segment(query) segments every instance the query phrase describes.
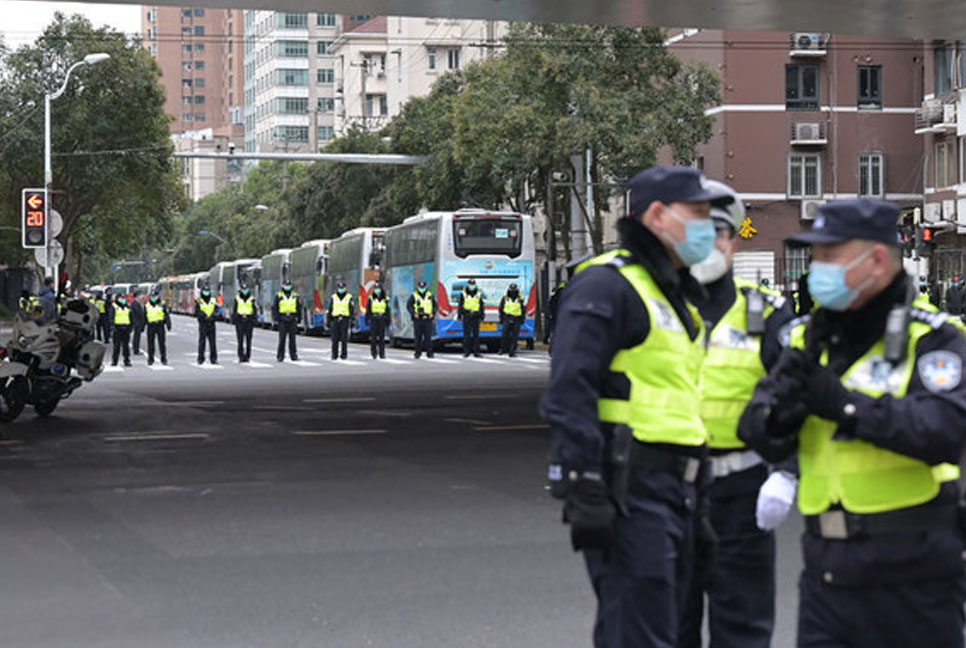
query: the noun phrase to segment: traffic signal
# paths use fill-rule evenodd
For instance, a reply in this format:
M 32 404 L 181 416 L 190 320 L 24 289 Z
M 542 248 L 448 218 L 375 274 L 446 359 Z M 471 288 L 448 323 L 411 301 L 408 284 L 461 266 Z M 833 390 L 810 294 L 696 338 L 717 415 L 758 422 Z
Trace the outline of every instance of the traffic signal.
M 23 189 L 22 194 L 22 247 L 27 248 L 45 248 L 47 244 L 47 226 L 48 206 L 46 189 Z

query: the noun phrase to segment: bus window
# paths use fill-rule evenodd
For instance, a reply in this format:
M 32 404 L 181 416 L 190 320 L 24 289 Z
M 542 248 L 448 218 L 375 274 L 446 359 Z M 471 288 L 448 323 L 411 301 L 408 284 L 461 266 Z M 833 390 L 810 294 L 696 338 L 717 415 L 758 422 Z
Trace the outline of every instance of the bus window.
M 521 235 L 522 225 L 519 219 L 498 219 L 494 218 L 478 219 L 454 218 L 454 238 L 456 255 L 462 258 L 472 254 L 504 254 L 513 258 L 519 256 L 521 252 Z

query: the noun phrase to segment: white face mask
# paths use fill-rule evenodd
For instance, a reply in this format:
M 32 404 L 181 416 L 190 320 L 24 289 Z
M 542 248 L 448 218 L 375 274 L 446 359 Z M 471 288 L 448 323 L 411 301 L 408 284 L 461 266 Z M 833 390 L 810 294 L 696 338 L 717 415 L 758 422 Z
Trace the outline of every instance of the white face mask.
M 706 285 L 718 280 L 726 274 L 729 268 L 728 263 L 724 255 L 718 248 L 714 248 L 709 256 L 704 260 L 690 267 L 690 271 L 693 277 L 699 282 Z

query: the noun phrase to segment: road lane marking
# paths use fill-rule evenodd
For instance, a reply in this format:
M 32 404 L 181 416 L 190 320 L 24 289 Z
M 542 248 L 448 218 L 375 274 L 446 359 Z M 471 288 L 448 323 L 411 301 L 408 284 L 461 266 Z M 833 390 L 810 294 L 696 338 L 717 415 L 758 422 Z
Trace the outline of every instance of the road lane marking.
M 303 402 L 308 403 L 341 403 L 364 402 L 371 402 L 377 400 L 373 397 L 348 397 L 340 398 L 315 398 L 303 399 Z
M 295 431 L 291 434 L 298 436 L 338 436 L 367 435 L 386 434 L 388 431 L 384 429 L 346 429 L 342 430 L 314 430 L 316 431 L 306 430 Z
M 271 368 L 272 366 L 271 364 L 255 361 L 250 360 L 244 363 L 237 363 L 241 366 L 245 366 L 253 368 Z
M 330 358 L 329 363 L 336 364 L 341 364 L 351 366 L 365 366 L 366 363 L 362 361 L 350 360 L 346 359 L 332 360 Z M 317 363 L 312 363 L 317 366 Z
M 379 363 L 383 363 L 397 365 L 407 365 L 412 364 L 416 359 L 411 359 L 407 360 L 403 359 L 383 358 L 378 360 Z
M 103 437 L 103 441 L 108 442 L 129 442 L 146 441 L 169 440 L 201 440 L 208 439 L 208 435 L 201 433 L 183 433 L 185 434 L 129 435 L 124 435 Z
M 212 364 L 208 363 L 206 364 L 198 364 L 190 365 L 199 369 L 206 370 L 223 370 L 224 366 L 217 364 Z
M 161 364 L 156 365 L 147 365 L 148 369 L 155 371 L 171 371 L 174 369 L 173 367 Z
M 491 425 L 489 421 L 478 420 L 476 419 L 454 418 L 448 418 L 443 420 L 446 422 L 459 423 L 464 423 L 479 426 L 486 426 Z
M 191 407 L 211 407 L 224 405 L 226 401 L 220 400 L 200 400 L 196 401 L 171 401 L 167 404 Z
M 305 367 L 317 367 L 322 365 L 317 362 L 302 360 L 287 360 L 288 363 L 296 366 Z
M 531 424 L 529 425 L 518 425 L 496 426 L 477 427 L 473 430 L 482 432 L 489 431 L 515 431 L 534 430 L 549 429 L 549 424 Z
M 446 364 L 458 364 L 459 362 L 458 360 L 435 357 L 432 358 L 426 357 L 425 360 L 431 363 Z M 420 359 L 413 358 L 414 361 Z
M 475 394 L 453 395 L 448 395 L 444 396 L 444 399 L 449 400 L 478 400 L 501 399 L 508 399 L 519 398 L 519 394 L 509 394 L 501 393 L 499 394 Z
M 104 373 L 123 373 L 123 368 L 119 366 L 108 366 L 103 369 Z

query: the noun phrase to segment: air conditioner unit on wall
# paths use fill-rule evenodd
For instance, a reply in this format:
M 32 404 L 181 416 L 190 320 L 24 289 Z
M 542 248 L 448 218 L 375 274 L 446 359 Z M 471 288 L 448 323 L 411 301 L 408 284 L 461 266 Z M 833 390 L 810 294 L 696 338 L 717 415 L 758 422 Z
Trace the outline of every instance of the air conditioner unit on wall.
M 808 122 L 804 123 L 795 123 L 795 141 L 818 141 L 823 139 L 822 132 L 821 123 L 817 122 Z
M 801 200 L 801 220 L 811 221 L 815 219 L 818 209 L 822 206 L 826 204 L 826 200 L 813 199 L 815 200 Z
M 957 120 L 956 116 L 957 112 L 957 105 L 954 103 L 947 103 L 943 105 L 943 117 L 942 122 L 945 124 L 955 124 Z
M 829 37 L 828 34 L 816 33 L 794 33 L 792 36 L 792 49 L 798 51 L 814 50 L 818 51 L 826 49 Z

